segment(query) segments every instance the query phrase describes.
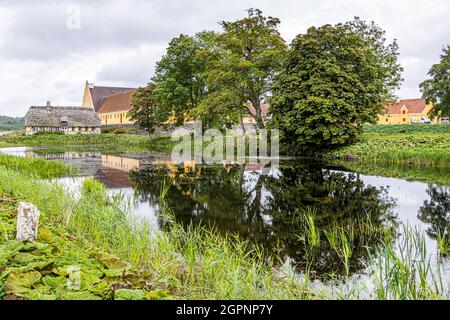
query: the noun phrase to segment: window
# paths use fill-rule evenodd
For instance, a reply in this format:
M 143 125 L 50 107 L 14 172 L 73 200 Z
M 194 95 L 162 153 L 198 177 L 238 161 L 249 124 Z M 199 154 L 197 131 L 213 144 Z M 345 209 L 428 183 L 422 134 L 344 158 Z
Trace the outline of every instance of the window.
M 406 114 L 406 110 L 402 110 L 402 114 Z
M 406 122 L 406 118 L 403 118 L 403 122 Z
M 387 117 L 385 120 L 385 122 L 388 122 L 389 121 Z

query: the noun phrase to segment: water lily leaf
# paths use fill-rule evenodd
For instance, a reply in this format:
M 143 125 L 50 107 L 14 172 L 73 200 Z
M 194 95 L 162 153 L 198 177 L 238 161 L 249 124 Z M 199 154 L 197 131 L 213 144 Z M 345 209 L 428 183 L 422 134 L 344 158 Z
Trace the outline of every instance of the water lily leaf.
M 30 271 L 32 272 L 18 273 L 10 273 L 6 281 L 5 287 L 7 294 L 13 293 L 14 294 L 19 295 L 28 291 L 31 290 L 32 286 L 40 281 L 41 277 L 40 273 L 36 271 Z
M 67 285 L 67 280 L 65 277 L 61 276 L 53 277 L 55 276 L 46 276 L 42 278 L 42 283 L 47 286 L 53 289 L 54 290 L 59 290 L 66 287 Z
M 145 293 L 143 290 L 135 289 L 118 289 L 115 291 L 114 298 L 116 300 L 145 300 L 146 298 Z

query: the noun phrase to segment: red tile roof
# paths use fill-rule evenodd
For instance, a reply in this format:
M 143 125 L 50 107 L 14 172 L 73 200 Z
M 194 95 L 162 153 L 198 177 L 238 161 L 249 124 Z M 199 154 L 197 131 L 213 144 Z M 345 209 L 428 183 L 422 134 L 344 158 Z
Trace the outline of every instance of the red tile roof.
M 387 105 L 386 108 L 386 112 L 391 115 L 394 114 L 401 114 L 401 110 L 403 106 L 405 106 L 410 114 L 413 113 L 423 113 L 424 110 L 426 106 L 426 103 L 424 99 L 418 98 L 416 99 L 404 99 L 400 100 L 397 104 L 393 105 Z
M 112 95 L 104 98 L 97 112 L 97 113 L 102 114 L 106 113 L 123 111 L 127 111 L 131 109 L 131 103 L 133 95 L 136 90 L 130 90 L 125 92 Z
M 96 86 L 92 86 L 94 87 L 89 87 L 89 90 L 93 101 L 95 112 L 99 111 L 103 101 L 106 97 L 125 92 L 136 89 L 134 88 L 116 87 Z

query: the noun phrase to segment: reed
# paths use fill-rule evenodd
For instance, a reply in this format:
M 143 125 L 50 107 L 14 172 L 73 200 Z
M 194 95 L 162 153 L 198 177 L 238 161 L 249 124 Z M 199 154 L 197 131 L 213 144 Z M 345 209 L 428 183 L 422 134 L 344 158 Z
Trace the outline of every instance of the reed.
M 0 166 L 10 169 L 14 169 L 19 171 L 28 173 L 43 178 L 52 178 L 61 177 L 73 172 L 73 167 L 62 163 L 57 161 L 49 161 L 44 159 L 34 158 L 17 157 L 13 156 L 5 155 L 0 155 Z

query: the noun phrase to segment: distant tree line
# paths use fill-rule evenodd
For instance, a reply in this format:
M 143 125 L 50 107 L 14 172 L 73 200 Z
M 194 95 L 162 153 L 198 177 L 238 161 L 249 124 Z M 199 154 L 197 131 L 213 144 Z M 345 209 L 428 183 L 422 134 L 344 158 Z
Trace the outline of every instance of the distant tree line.
M 24 118 L 22 117 L 14 117 L 4 116 L 0 116 L 0 131 L 10 131 L 23 129 L 24 125 Z

